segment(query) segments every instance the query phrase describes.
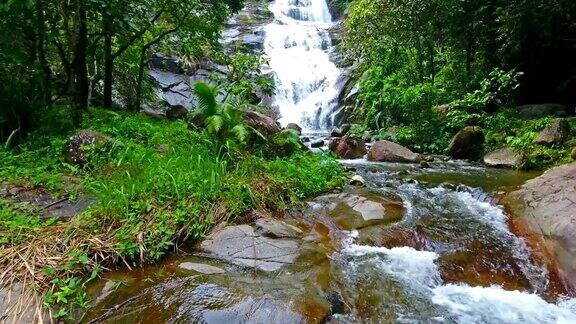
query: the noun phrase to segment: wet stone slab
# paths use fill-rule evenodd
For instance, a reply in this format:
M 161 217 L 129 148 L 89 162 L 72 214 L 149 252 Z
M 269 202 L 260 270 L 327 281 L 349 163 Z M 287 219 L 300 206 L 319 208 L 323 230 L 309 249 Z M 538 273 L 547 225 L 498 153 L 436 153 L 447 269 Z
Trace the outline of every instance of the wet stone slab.
M 238 226 L 229 226 L 219 231 L 212 234 L 205 240 L 200 245 L 201 250 L 215 257 L 240 266 L 255 268 L 268 272 L 280 270 L 283 266 L 293 263 L 299 254 L 299 245 L 296 241 L 288 239 L 274 239 L 262 236 L 255 231 L 254 228 L 248 225 L 240 225 Z

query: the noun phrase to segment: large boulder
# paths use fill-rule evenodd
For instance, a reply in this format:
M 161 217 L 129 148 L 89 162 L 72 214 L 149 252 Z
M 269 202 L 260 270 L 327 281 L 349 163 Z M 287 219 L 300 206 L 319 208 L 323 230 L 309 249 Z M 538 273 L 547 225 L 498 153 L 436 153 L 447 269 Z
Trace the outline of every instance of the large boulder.
M 550 241 L 560 265 L 572 280 L 576 280 L 576 162 L 549 170 L 541 176 L 526 182 L 519 190 L 514 192 L 509 196 L 512 209 L 526 220 L 532 230 L 542 235 L 545 239 Z
M 534 104 L 524 105 L 517 107 L 518 112 L 521 118 L 528 120 L 533 119 L 541 118 L 546 116 L 561 117 L 566 116 L 568 111 L 567 107 L 562 105 L 549 103 L 543 104 Z
M 269 136 L 275 135 L 281 131 L 281 128 L 275 120 L 267 116 L 257 112 L 251 111 L 246 111 L 243 115 L 243 121 L 249 126 L 253 128 L 262 134 L 262 135 Z
M 91 155 L 103 147 L 108 141 L 107 137 L 100 133 L 92 130 L 85 129 L 79 131 L 69 138 L 64 150 L 65 159 L 67 163 L 77 165 L 82 165 L 87 163 Z
M 461 159 L 469 159 L 476 160 L 480 158 L 483 150 L 483 146 L 485 138 L 483 131 L 479 126 L 467 126 L 458 132 L 453 138 L 448 149 L 448 153 L 452 158 Z
M 368 153 L 368 160 L 372 161 L 385 162 L 401 162 L 414 163 L 420 161 L 420 156 L 407 148 L 395 143 L 386 140 L 382 140 L 377 142 L 373 144 Z
M 345 136 L 341 138 L 333 138 L 329 145 L 330 150 L 334 152 L 339 158 L 344 159 L 353 159 L 362 158 L 367 152 L 365 142 L 360 138 L 359 138 Z
M 570 134 L 570 126 L 567 120 L 563 118 L 557 118 L 546 128 L 537 134 L 536 138 L 534 139 L 534 143 L 544 145 L 559 143 L 565 140 Z
M 512 149 L 508 147 L 504 147 L 485 155 L 483 160 L 486 165 L 493 167 L 515 168 L 519 168 L 522 164 L 524 157 L 520 154 L 516 152 Z

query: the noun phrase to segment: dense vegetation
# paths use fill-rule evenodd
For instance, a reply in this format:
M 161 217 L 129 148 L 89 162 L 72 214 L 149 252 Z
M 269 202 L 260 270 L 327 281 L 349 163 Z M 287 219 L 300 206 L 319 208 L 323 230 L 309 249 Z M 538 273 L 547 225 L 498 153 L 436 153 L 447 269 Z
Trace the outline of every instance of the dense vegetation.
M 423 152 L 444 153 L 452 136 L 465 125 L 477 125 L 485 129 L 488 142 L 487 149 L 510 145 L 528 154 L 545 156 L 554 155 L 566 156 L 565 148 L 528 147 L 535 132 L 547 126 L 546 120 L 523 122 L 514 109 L 520 104 L 553 102 L 573 107 L 576 103 L 576 64 L 573 59 L 576 55 L 576 2 L 569 0 L 548 1 L 542 0 L 531 1 L 521 0 L 506 1 L 496 0 L 481 1 L 471 0 L 458 1 L 412 0 L 357 0 L 349 3 L 349 14 L 345 21 L 346 35 L 343 46 L 349 60 L 360 63 L 361 87 L 356 106 L 351 110 L 354 121 L 388 138 L 388 128 L 397 126 L 394 135 L 397 141 Z

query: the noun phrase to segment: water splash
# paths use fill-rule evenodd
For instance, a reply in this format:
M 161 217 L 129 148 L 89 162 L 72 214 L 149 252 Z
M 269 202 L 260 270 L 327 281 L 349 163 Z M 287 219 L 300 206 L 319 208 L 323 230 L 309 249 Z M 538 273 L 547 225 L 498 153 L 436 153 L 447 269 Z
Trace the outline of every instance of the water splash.
M 277 91 L 274 98 L 274 104 L 279 108 L 281 115 L 280 122 L 284 125 L 291 123 L 297 123 L 307 130 L 319 130 L 328 128 L 332 125 L 331 117 L 338 93 L 336 86 L 340 71 L 334 63 L 330 61 L 329 52 L 332 46 L 331 39 L 327 29 L 332 26 L 332 19 L 325 0 L 277 0 L 269 6 L 275 17 L 275 21 L 265 27 L 265 51 L 269 59 L 269 65 L 275 73 Z

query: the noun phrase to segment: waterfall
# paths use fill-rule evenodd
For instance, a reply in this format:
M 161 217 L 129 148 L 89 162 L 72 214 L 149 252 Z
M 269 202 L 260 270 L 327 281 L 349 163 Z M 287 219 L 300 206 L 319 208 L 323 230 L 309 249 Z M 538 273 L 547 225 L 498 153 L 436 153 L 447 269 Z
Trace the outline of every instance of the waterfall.
M 283 125 L 290 123 L 296 123 L 300 125 L 306 130 L 324 130 L 332 125 L 332 113 L 337 102 L 338 91 L 336 85 L 340 71 L 330 59 L 329 52 L 332 48 L 332 44 L 328 29 L 332 25 L 332 18 L 325 0 L 277 0 L 270 5 L 270 9 L 275 16 L 275 20 L 265 27 L 266 36 L 264 45 L 271 69 L 275 72 L 276 92 L 273 103 L 279 108 L 281 116 L 280 121 Z

